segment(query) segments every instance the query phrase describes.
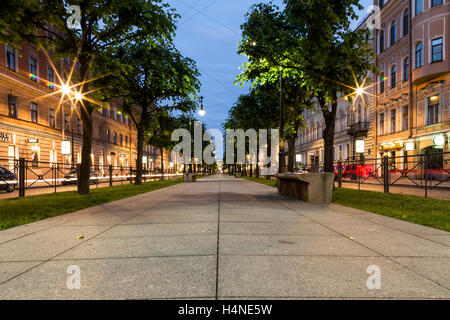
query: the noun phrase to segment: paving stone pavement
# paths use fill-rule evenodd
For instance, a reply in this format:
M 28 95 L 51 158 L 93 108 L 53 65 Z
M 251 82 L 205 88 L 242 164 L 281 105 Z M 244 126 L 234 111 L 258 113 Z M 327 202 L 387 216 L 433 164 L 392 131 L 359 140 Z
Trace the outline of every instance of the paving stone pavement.
M 375 298 L 390 299 L 450 299 L 450 233 L 338 205 L 313 205 L 279 196 L 274 188 L 240 179 L 223 176 L 212 176 L 191 184 L 186 183 L 30 224 L 0 231 L 0 299 L 285 299 L 370 299 Z M 68 274 L 66 269 L 72 265 L 79 266 L 81 273 L 81 289 L 67 289 Z M 381 288 L 372 290 L 367 288 L 368 266 L 379 266 L 381 273 Z

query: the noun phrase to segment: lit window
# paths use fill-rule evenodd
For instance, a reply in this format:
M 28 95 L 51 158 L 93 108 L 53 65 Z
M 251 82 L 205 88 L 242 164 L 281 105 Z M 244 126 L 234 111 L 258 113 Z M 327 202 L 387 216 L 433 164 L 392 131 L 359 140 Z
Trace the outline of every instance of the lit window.
M 55 128 L 56 124 L 55 117 L 55 113 L 54 109 L 49 109 L 49 125 L 50 127 Z
M 436 95 L 429 98 L 428 99 L 427 121 L 427 125 L 431 125 L 439 122 L 439 95 Z
M 18 117 L 17 102 L 17 97 L 10 95 L 8 95 L 8 115 L 11 117 L 16 118 Z

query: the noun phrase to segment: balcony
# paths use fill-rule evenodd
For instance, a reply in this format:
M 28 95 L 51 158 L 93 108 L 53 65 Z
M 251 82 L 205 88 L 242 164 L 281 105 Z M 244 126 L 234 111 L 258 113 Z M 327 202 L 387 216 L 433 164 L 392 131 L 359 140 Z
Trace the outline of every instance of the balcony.
M 358 136 L 367 135 L 369 124 L 368 122 L 361 122 L 353 124 L 352 124 L 348 126 L 347 133 L 348 135 L 353 136 Z

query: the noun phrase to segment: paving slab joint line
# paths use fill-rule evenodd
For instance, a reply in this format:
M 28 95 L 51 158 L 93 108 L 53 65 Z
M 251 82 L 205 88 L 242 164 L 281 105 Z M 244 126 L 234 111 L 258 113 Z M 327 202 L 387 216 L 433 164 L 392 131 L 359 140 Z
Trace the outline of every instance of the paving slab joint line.
M 352 241 L 381 256 L 389 260 L 405 269 L 406 269 L 420 276 L 429 281 L 430 281 L 447 290 L 450 291 L 450 288 L 433 279 L 432 279 L 425 275 L 413 269 L 412 269 L 405 265 L 369 247 L 354 239 L 350 241 Z M 332 231 L 333 231 L 346 238 L 349 239 L 347 236 L 336 230 L 335 230 L 328 226 L 307 216 L 304 215 L 289 207 L 284 204 L 282 204 L 283 206 L 308 219 L 315 222 L 320 225 L 327 228 Z M 375 223 L 375 224 L 384 226 L 378 223 Z
M 77 244 L 76 245 L 65 250 L 48 259 L 44 260 L 36 265 L 0 283 L 0 286 L 36 268 L 47 262 L 51 261 L 57 257 L 77 247 L 94 239 L 100 235 L 125 222 L 138 216 L 143 214 L 145 210 L 148 210 L 148 208 L 142 210 L 142 212 L 136 214 L 110 227 L 90 238 Z M 159 204 L 159 202 L 155 202 L 155 206 Z M 39 231 L 44 231 L 52 228 L 47 228 L 49 229 L 41 230 Z M 153 191 L 151 191 L 147 193 L 151 193 Z M 176 194 L 181 194 L 181 192 L 180 192 Z M 55 260 L 53 261 L 57 261 L 59 260 Z M 170 185 L 169 187 L 166 188 L 170 188 Z M 165 200 L 160 200 L 163 201 Z

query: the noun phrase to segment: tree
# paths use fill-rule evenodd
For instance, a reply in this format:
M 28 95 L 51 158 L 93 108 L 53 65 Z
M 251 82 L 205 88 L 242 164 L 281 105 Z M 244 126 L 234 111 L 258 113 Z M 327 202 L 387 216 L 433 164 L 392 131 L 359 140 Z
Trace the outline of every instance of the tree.
M 151 145 L 155 147 L 160 149 L 161 155 L 161 173 L 164 174 L 164 149 L 171 151 L 176 144 L 172 139 L 171 141 L 171 135 L 174 130 L 180 128 L 181 124 L 178 118 L 174 117 L 165 109 L 161 108 L 157 112 L 153 120 L 147 136 L 146 142 Z
M 307 87 L 301 73 L 294 69 L 283 69 L 269 60 L 263 59 L 252 63 L 244 63 L 243 71 L 236 80 L 242 84 L 248 81 L 252 81 L 253 86 L 263 85 L 267 86 L 271 86 L 279 90 L 281 85 L 282 100 L 283 108 L 283 135 L 280 139 L 287 139 L 289 148 L 288 161 L 288 171 L 293 173 L 295 160 L 295 142 L 299 128 L 304 126 L 303 120 L 303 111 L 312 108 L 312 103 L 314 96 L 314 92 Z M 252 44 L 253 48 L 258 44 Z M 271 93 L 275 96 L 277 92 Z M 283 81 L 278 81 L 281 77 Z
M 344 94 L 351 94 L 354 88 L 359 86 L 357 80 L 366 75 L 372 68 L 373 51 L 368 47 L 366 39 L 367 30 L 361 29 L 354 31 L 350 30 L 350 22 L 357 18 L 354 8 L 362 9 L 357 0 L 284 0 L 285 8 L 281 11 L 271 4 L 260 4 L 253 6 L 242 27 L 243 33 L 243 39 L 239 48 L 239 52 L 247 55 L 251 64 L 257 64 L 263 59 L 285 70 L 293 70 L 301 77 L 306 87 L 312 91 L 325 119 L 325 127 L 323 131 L 324 147 L 324 166 L 325 172 L 333 172 L 333 155 L 334 131 L 338 97 L 338 91 Z
M 241 129 L 245 130 L 252 129 L 256 130 L 277 128 L 279 125 L 279 106 L 276 94 L 277 94 L 278 88 L 270 83 L 266 83 L 254 86 L 249 94 L 245 94 L 238 97 L 237 101 L 233 107 L 229 110 L 227 118 L 223 124 L 223 129 Z M 256 174 L 259 175 L 259 166 L 257 165 L 256 168 L 257 169 Z M 257 150 L 257 158 L 260 152 Z M 260 161 L 256 159 L 257 164 Z M 258 144 L 258 149 L 259 151 L 259 142 Z
M 23 41 L 43 47 L 61 57 L 70 57 L 79 61 L 79 77 L 81 81 L 89 80 L 96 65 L 110 58 L 105 53 L 111 48 L 121 46 L 131 39 L 137 43 L 147 38 L 166 39 L 171 39 L 175 28 L 174 19 L 178 17 L 167 5 L 157 1 L 123 0 L 77 0 L 72 4 L 79 5 L 80 11 L 79 27 L 72 29 L 67 23 L 74 12 L 67 12 L 69 5 L 65 0 L 3 0 L 0 9 L 0 41 L 17 46 Z M 89 194 L 89 187 L 92 141 L 92 121 L 91 116 L 96 107 L 86 100 L 80 107 L 80 113 L 83 126 L 83 142 L 78 189 L 79 194 Z M 90 83 L 84 83 L 83 92 L 90 92 Z
M 120 70 L 102 79 L 108 85 L 104 90 L 109 99 L 115 98 L 121 100 L 123 112 L 129 115 L 137 129 L 137 165 L 136 184 L 142 184 L 142 160 L 145 138 L 151 130 L 156 116 L 165 114 L 164 110 L 168 112 L 176 110 L 186 112 L 197 108 L 194 98 L 200 87 L 199 74 L 194 61 L 184 57 L 170 44 L 147 41 L 139 43 L 131 42 L 124 46 L 111 50 L 110 54 L 112 58 L 111 63 L 102 66 L 103 70 L 111 69 Z

